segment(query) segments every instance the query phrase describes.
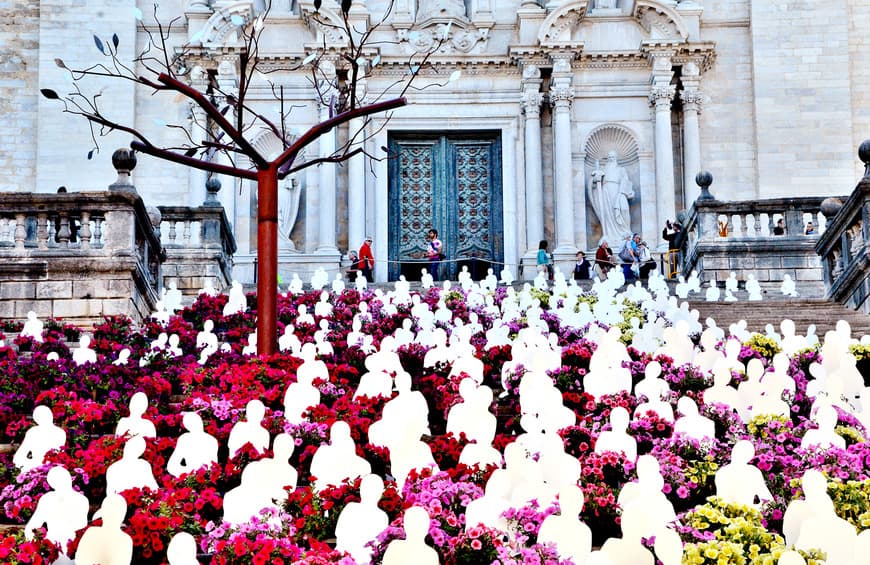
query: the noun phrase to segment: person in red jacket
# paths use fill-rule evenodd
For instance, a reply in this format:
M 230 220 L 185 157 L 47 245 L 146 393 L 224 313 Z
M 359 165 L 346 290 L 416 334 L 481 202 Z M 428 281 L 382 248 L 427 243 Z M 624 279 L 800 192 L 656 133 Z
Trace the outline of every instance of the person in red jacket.
M 374 259 L 371 247 L 372 240 L 371 236 L 367 236 L 364 241 L 359 250 L 359 259 L 358 268 L 368 282 L 373 282 L 373 277 Z

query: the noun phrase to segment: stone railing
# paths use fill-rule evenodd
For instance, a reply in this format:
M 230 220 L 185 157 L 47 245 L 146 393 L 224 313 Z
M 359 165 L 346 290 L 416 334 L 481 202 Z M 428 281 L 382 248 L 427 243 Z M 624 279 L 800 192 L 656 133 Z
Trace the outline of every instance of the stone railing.
M 55 194 L 27 193 L 0 193 L 0 318 L 24 318 L 30 309 L 42 317 L 59 317 L 83 324 L 101 319 L 103 315 L 125 314 L 140 319 L 152 310 L 161 292 L 161 266 L 164 256 L 161 244 L 152 226 L 152 219 L 140 197 L 134 194 L 119 192 L 76 192 Z
M 236 250 L 236 244 L 231 227 L 222 207 L 217 206 L 184 207 L 174 206 L 160 206 L 161 218 L 159 233 L 161 241 L 166 252 L 166 261 L 163 266 L 164 286 L 169 287 L 174 283 L 185 296 L 195 296 L 200 289 L 210 286 L 219 290 L 228 287 L 232 281 L 233 257 Z
M 821 296 L 824 292 L 821 261 L 815 252 L 816 243 L 826 228 L 824 216 L 820 213 L 823 197 L 803 197 L 799 198 L 781 198 L 742 202 L 730 202 L 714 200 L 697 200 L 684 218 L 684 228 L 681 240 L 680 271 L 687 276 L 695 269 L 705 282 L 711 280 L 724 281 L 733 270 L 740 281 L 745 281 L 751 272 L 762 285 L 779 286 L 787 273 L 796 282 L 799 292 L 806 296 Z M 816 233 L 805 235 L 806 228 L 811 220 Z M 784 233 L 780 235 L 773 235 L 780 219 Z
M 859 150 L 859 154 L 867 167 L 865 174 L 849 197 L 840 199 L 828 199 L 823 206 L 823 211 L 830 216 L 828 222 L 828 230 L 819 239 L 816 246 L 816 252 L 821 256 L 828 298 L 837 302 L 870 313 L 870 302 L 866 301 L 870 293 L 870 253 L 867 248 L 870 243 L 870 141 L 865 141 Z

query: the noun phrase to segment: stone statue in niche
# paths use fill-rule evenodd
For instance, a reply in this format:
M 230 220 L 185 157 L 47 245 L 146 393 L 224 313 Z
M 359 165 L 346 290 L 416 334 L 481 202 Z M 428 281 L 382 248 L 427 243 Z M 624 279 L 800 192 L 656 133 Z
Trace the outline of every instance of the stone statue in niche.
M 632 234 L 629 201 L 635 197 L 633 186 L 626 169 L 618 164 L 617 153 L 611 149 L 608 154 L 607 160 L 602 168 L 600 162 L 596 161 L 591 177 L 590 201 L 601 225 L 603 238 L 609 241 L 622 241 L 626 235 Z

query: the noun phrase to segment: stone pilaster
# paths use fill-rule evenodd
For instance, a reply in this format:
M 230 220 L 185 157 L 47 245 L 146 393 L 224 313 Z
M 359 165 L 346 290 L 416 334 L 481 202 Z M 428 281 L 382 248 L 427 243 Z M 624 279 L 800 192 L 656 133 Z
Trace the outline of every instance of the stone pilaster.
M 360 154 L 351 158 L 348 163 L 348 249 L 356 249 L 361 245 L 365 235 L 365 196 L 366 184 L 365 155 Z M 365 139 L 365 134 L 363 130 L 365 122 L 362 118 L 356 118 L 350 121 L 348 134 L 355 142 L 352 148 L 361 147 Z
M 318 245 L 316 251 L 320 253 L 331 254 L 337 253 L 336 240 L 336 165 L 332 163 L 321 163 L 319 167 L 319 189 L 320 193 L 318 215 Z M 323 122 L 330 118 L 330 102 L 332 97 L 336 74 L 335 66 L 329 61 L 322 61 L 319 70 L 321 80 L 319 88 L 320 95 L 319 114 L 319 121 Z M 320 136 L 319 141 L 320 157 L 330 157 L 336 152 L 336 140 L 335 129 Z
M 699 90 L 700 74 L 698 65 L 692 61 L 683 65 L 683 89 L 680 94 L 683 107 L 683 132 L 684 142 L 683 161 L 685 206 L 687 210 L 699 195 L 699 189 L 695 181 L 695 176 L 701 169 L 700 157 L 701 153 L 700 144 L 699 115 L 701 111 L 703 102 L 703 93 Z
M 525 133 L 525 180 L 527 239 L 526 246 L 527 252 L 532 252 L 537 249 L 538 243 L 543 237 L 544 233 L 543 216 L 543 184 L 540 109 L 543 98 L 540 88 L 542 83 L 540 69 L 534 65 L 527 65 L 523 72 L 521 107 L 525 117 L 524 129 Z
M 574 209 L 573 186 L 571 105 L 574 97 L 574 92 L 571 86 L 573 74 L 571 68 L 572 54 L 555 57 L 550 93 L 550 102 L 553 106 L 554 164 L 555 214 L 556 223 L 555 228 L 556 239 L 554 253 L 576 253 L 574 238 Z

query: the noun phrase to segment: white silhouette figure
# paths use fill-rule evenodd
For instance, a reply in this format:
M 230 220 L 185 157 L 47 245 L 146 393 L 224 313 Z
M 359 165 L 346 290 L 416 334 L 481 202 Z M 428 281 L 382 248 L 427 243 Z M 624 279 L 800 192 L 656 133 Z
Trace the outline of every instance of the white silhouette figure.
M 146 448 L 144 437 L 136 436 L 129 439 L 125 444 L 122 458 L 109 466 L 106 472 L 107 494 L 119 494 L 124 491 L 133 488 L 148 488 L 156 492 L 159 488 L 153 475 L 153 471 L 149 462 L 141 458 Z
M 434 548 L 426 545 L 425 538 L 428 533 L 430 521 L 429 515 L 425 508 L 414 506 L 404 511 L 404 529 L 406 537 L 404 540 L 398 539 L 391 541 L 386 550 L 382 561 L 383 565 L 407 565 L 412 563 L 416 565 L 439 565 L 438 555 Z
M 218 443 L 216 439 L 204 431 L 203 424 L 200 415 L 188 411 L 183 417 L 182 424 L 187 431 L 178 438 L 176 447 L 167 463 L 167 472 L 176 477 L 208 465 L 217 461 Z
M 233 427 L 228 438 L 228 448 L 230 453 L 230 457 L 234 457 L 246 443 L 250 443 L 258 452 L 263 453 L 268 449 L 270 437 L 268 431 L 262 425 L 262 421 L 265 415 L 265 407 L 261 401 L 257 399 L 253 399 L 247 403 L 245 411 L 246 420 L 237 422 Z
M 65 555 L 68 543 L 75 538 L 77 531 L 87 526 L 88 521 L 89 501 L 85 495 L 72 489 L 72 480 L 70 474 L 64 467 L 57 466 L 48 471 L 47 481 L 52 490 L 43 495 L 39 500 L 33 514 L 23 529 L 27 539 L 33 539 L 33 529 L 46 525 L 46 539 L 58 544 Z
M 43 336 L 44 324 L 37 318 L 37 314 L 32 310 L 27 313 L 27 319 L 20 333 L 21 336 L 30 337 L 35 341 L 39 343 L 43 343 Z
M 129 404 L 130 415 L 122 418 L 119 420 L 116 428 L 115 435 L 119 436 L 128 435 L 132 437 L 139 436 L 146 438 L 150 438 L 157 437 L 156 429 L 153 423 L 143 417 L 148 407 L 148 399 L 144 392 L 139 391 L 131 397 Z
M 62 448 L 66 442 L 66 431 L 53 424 L 53 415 L 49 407 L 41 405 L 35 408 L 33 412 L 33 418 L 35 425 L 27 431 L 21 444 L 13 457 L 13 463 L 23 473 L 43 464 L 44 458 L 49 451 Z
M 121 529 L 127 509 L 126 501 L 119 494 L 105 496 L 100 509 L 93 518 L 102 518 L 102 526 L 90 526 L 81 537 L 74 560 L 77 565 L 130 565 L 132 559 L 133 545 L 132 538 Z
M 387 528 L 389 521 L 387 514 L 377 506 L 384 490 L 383 478 L 370 473 L 363 478 L 360 485 L 360 502 L 352 502 L 347 504 L 339 516 L 335 527 L 336 547 L 337 551 L 347 551 L 357 563 L 370 563 L 372 556 L 373 548 L 368 545 L 377 539 L 377 536 Z

